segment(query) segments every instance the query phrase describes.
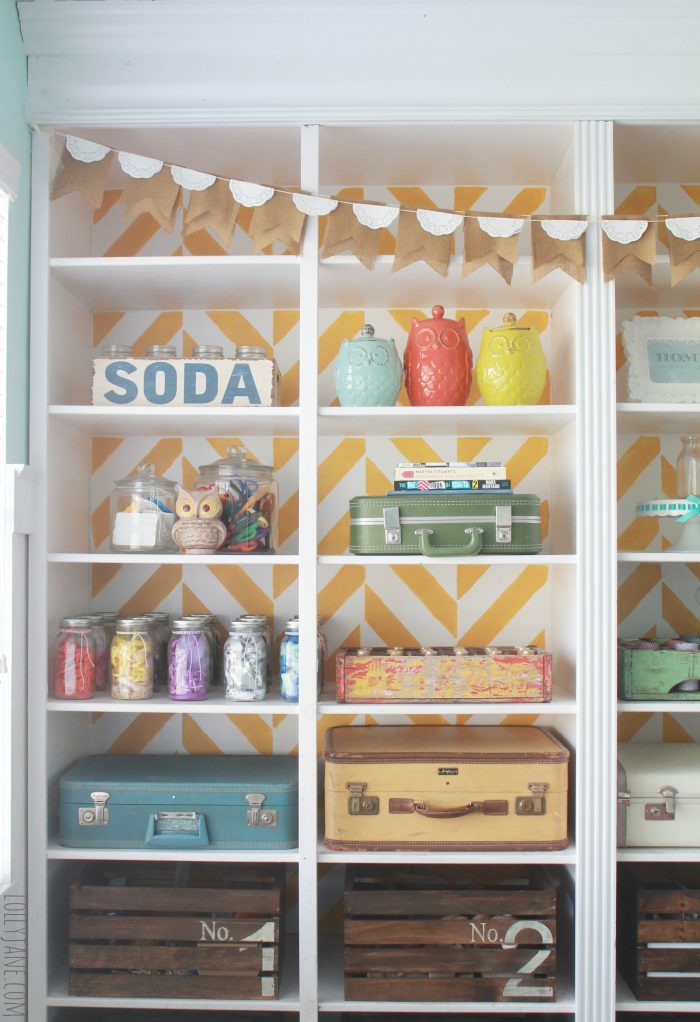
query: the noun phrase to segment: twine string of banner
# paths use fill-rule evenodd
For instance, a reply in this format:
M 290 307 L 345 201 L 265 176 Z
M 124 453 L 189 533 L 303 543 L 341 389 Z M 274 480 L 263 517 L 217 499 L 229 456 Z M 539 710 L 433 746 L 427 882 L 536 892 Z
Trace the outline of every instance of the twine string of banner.
M 172 233 L 185 190 L 191 194 L 188 206 L 183 209 L 183 236 L 209 228 L 226 248 L 231 241 L 241 207 L 253 210 L 248 229 L 256 253 L 279 241 L 290 253 L 299 254 L 306 217 L 325 217 L 326 229 L 321 251 L 322 258 L 349 251 L 368 269 L 372 269 L 379 252 L 380 231 L 399 221 L 392 273 L 421 260 L 444 277 L 448 273 L 456 229 L 462 225 L 464 242 L 462 273 L 464 277 L 489 264 L 510 284 L 522 229 L 527 220 L 532 224 L 532 278 L 534 282 L 558 268 L 581 284 L 585 279 L 585 235 L 590 224 L 601 226 L 604 278 L 610 281 L 628 269 L 650 284 L 656 254 L 656 224 L 665 225 L 663 241 L 669 249 L 672 286 L 700 265 L 700 216 L 659 213 L 646 216 L 532 213 L 511 216 L 506 213 L 439 209 L 352 200 L 223 177 L 120 150 L 71 135 L 56 132 L 65 142 L 53 183 L 52 199 L 79 190 L 95 210 L 102 205 L 107 179 L 115 157 L 127 178 L 122 197 L 125 218 L 149 212 L 163 229 Z

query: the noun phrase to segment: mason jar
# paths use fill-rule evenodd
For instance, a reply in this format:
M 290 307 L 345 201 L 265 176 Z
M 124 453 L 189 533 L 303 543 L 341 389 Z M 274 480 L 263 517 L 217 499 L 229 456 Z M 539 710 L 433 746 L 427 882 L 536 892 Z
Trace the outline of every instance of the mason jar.
M 283 700 L 297 703 L 299 699 L 299 622 L 297 618 L 292 618 L 286 623 L 285 631 L 280 648 L 280 693 Z
M 121 618 L 117 622 L 116 633 L 112 641 L 110 651 L 111 673 L 111 694 L 113 698 L 125 700 L 139 700 L 151 698 L 154 690 L 154 665 L 153 644 L 148 617 Z
M 111 527 L 111 549 L 118 552 L 171 552 L 177 549 L 172 539 L 172 528 L 174 523 L 175 483 L 168 479 L 157 476 L 153 464 L 140 464 L 134 475 L 115 482 L 110 499 Z
M 133 358 L 131 349 L 128 345 L 112 344 L 105 348 L 103 352 L 99 353 L 96 357 L 112 360 L 132 359 Z
M 85 700 L 93 697 L 96 689 L 96 656 L 95 641 L 90 618 L 85 616 L 62 619 L 55 645 L 53 689 L 55 698 L 64 699 Z
M 212 676 L 212 658 L 210 641 L 204 622 L 185 618 L 173 620 L 172 630 L 168 646 L 168 690 L 170 698 L 174 700 L 202 700 L 207 698 Z
M 146 359 L 153 360 L 168 360 L 175 359 L 177 355 L 175 346 L 171 345 L 151 345 L 146 347 L 145 355 Z
M 225 458 L 199 468 L 200 475 L 195 484 L 196 489 L 216 483 L 223 508 L 221 519 L 226 527 L 227 535 L 218 553 L 274 553 L 277 546 L 277 532 L 278 486 L 273 469 L 248 458 L 241 447 L 230 446 Z
M 263 700 L 267 693 L 267 644 L 265 636 L 258 627 L 242 620 L 233 620 L 229 627 L 229 635 L 224 646 L 224 693 L 226 698 L 237 701 L 254 701 Z
M 153 646 L 154 676 L 154 691 L 159 691 L 168 686 L 168 645 L 170 637 L 170 615 L 165 612 L 150 612 L 143 615 L 149 622 Z
M 272 679 L 273 649 L 273 635 L 268 618 L 264 615 L 247 614 L 241 616 L 239 620 L 248 622 L 253 626 L 257 626 L 265 637 L 267 648 L 267 679 L 268 689 L 271 685 Z
M 109 651 L 111 636 L 108 632 L 102 613 L 86 615 L 90 623 L 95 645 L 95 689 L 99 692 L 106 691 L 109 686 Z
M 219 634 L 217 617 L 212 614 L 201 613 L 183 616 L 187 620 L 197 622 L 202 626 L 210 646 L 212 665 L 211 686 L 219 683 L 221 677 L 223 656 L 223 644 Z
M 224 354 L 223 347 L 219 345 L 195 345 L 191 358 L 198 360 L 219 360 L 224 358 Z

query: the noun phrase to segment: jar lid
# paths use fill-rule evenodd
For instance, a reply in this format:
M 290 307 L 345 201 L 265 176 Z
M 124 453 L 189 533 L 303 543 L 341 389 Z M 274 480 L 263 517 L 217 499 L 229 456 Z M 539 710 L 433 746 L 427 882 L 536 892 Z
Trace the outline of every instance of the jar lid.
M 115 624 L 117 619 L 116 613 L 110 612 L 100 612 L 98 616 L 101 618 L 104 623 L 109 624 Z
M 203 622 L 192 618 L 184 617 L 185 618 L 174 619 L 172 623 L 172 629 L 182 631 L 196 631 L 202 629 Z
M 170 615 L 166 612 L 148 612 L 140 616 L 150 619 L 162 622 L 169 621 Z
M 517 326 L 517 317 L 515 313 L 511 312 L 507 312 L 503 316 L 502 324 L 500 328 L 498 327 L 490 328 L 494 331 L 501 329 L 529 332 L 535 328 L 528 326 Z
M 222 345 L 195 345 L 193 353 L 191 357 L 195 359 L 223 359 L 224 355 Z
M 231 621 L 229 625 L 229 633 L 240 632 L 252 632 L 259 631 L 259 628 L 252 622 L 243 620 L 239 618 Z
M 126 488 L 136 493 L 149 492 L 156 488 L 162 488 L 174 491 L 176 483 L 164 477 L 160 477 L 155 474 L 155 468 L 153 464 L 143 463 L 137 466 L 135 474 L 115 482 L 115 486 Z
M 176 358 L 176 348 L 171 345 L 151 345 L 146 347 L 145 357 L 149 359 L 172 359 Z
M 89 629 L 93 621 L 90 616 L 80 616 L 78 617 L 69 617 L 61 619 L 60 626 L 61 628 L 72 629 Z
M 375 337 L 375 327 L 371 324 L 367 323 L 362 327 L 360 331 L 355 337 L 350 340 L 354 341 L 371 341 L 373 340 L 381 343 L 386 341 L 384 338 Z M 394 344 L 393 339 L 389 339 L 388 343 Z
M 293 618 L 288 620 L 285 626 L 285 631 L 292 633 L 298 633 L 299 629 L 299 622 L 297 618 Z
M 246 614 L 240 616 L 239 620 L 247 621 L 252 623 L 256 623 L 263 624 L 267 627 L 269 626 L 269 620 L 267 616 L 263 615 Z
M 117 620 L 117 631 L 148 631 L 148 618 L 144 616 L 140 615 L 138 616 L 123 618 Z
M 209 464 L 199 466 L 200 476 L 214 479 L 240 478 L 243 473 L 249 474 L 254 477 L 263 474 L 273 474 L 273 468 L 262 464 L 249 457 L 242 447 L 235 444 L 227 448 L 227 456 Z
M 237 348 L 237 359 L 252 360 L 263 359 L 268 358 L 267 354 L 264 348 L 258 346 L 242 345 Z
M 132 353 L 131 349 L 128 345 L 111 344 L 101 353 L 97 357 L 114 359 L 121 358 L 132 358 Z

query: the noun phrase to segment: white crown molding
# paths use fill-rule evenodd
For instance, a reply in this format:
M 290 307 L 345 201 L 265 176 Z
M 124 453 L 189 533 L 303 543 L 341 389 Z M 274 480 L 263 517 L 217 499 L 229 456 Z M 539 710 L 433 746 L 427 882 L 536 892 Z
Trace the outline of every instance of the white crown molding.
M 15 199 L 19 190 L 21 171 L 21 167 L 19 161 L 0 143 L 0 188 L 9 195 L 11 199 Z

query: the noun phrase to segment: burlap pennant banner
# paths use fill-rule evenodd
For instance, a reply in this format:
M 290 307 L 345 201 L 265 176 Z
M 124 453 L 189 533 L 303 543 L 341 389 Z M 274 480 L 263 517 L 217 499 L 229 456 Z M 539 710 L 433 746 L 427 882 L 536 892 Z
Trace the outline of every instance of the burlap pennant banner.
M 682 216 L 666 219 L 667 237 L 671 274 L 671 285 L 674 286 L 686 277 L 692 270 L 700 267 L 700 216 Z
M 129 178 L 123 193 L 125 219 L 132 219 L 141 214 L 150 214 L 167 233 L 172 233 L 178 210 L 181 194 L 181 188 L 174 179 L 169 167 L 164 166 L 159 172 L 148 178 Z
M 532 220 L 532 281 L 536 282 L 556 269 L 560 269 L 579 283 L 583 283 L 585 279 L 585 233 L 588 225 L 585 217 L 578 216 L 574 217 L 554 216 L 541 220 Z
M 639 219 L 626 217 L 608 217 L 601 221 L 603 249 L 603 268 L 605 281 L 610 282 L 622 272 L 628 270 L 638 275 L 648 284 L 652 284 L 652 270 L 656 257 L 656 233 L 651 222 Z
M 306 214 L 297 208 L 290 194 L 276 191 L 270 200 L 255 207 L 251 220 L 249 232 L 254 245 L 254 252 L 258 252 L 278 240 L 293 254 L 299 254 L 302 234 L 306 218 Z
M 403 268 L 416 262 L 423 261 L 436 272 L 444 277 L 448 275 L 450 258 L 453 250 L 453 235 L 462 218 L 459 214 L 450 214 L 429 210 L 418 210 L 417 212 L 403 211 L 399 214 L 399 221 L 395 255 L 391 272 L 396 272 Z
M 226 249 L 230 245 L 234 228 L 241 205 L 235 201 L 226 180 L 217 179 L 213 185 L 205 190 L 192 192 L 189 204 L 183 215 L 183 236 L 189 235 L 199 230 L 209 228 Z
M 369 270 L 373 269 L 379 252 L 380 240 L 380 231 L 366 226 L 359 221 L 351 204 L 341 203 L 328 216 L 324 242 L 321 251 L 321 257 L 326 258 L 334 255 L 350 252 Z
M 102 204 L 105 187 L 114 156 L 114 152 L 109 150 L 99 159 L 87 161 L 75 158 L 70 152 L 67 139 L 52 184 L 51 199 L 56 199 L 76 191 L 81 193 L 93 209 L 98 209 Z
M 509 285 L 512 281 L 513 269 L 517 256 L 519 238 L 523 220 L 492 214 L 486 214 L 473 218 L 464 218 L 464 251 L 462 276 L 468 276 L 485 264 L 493 267 Z

